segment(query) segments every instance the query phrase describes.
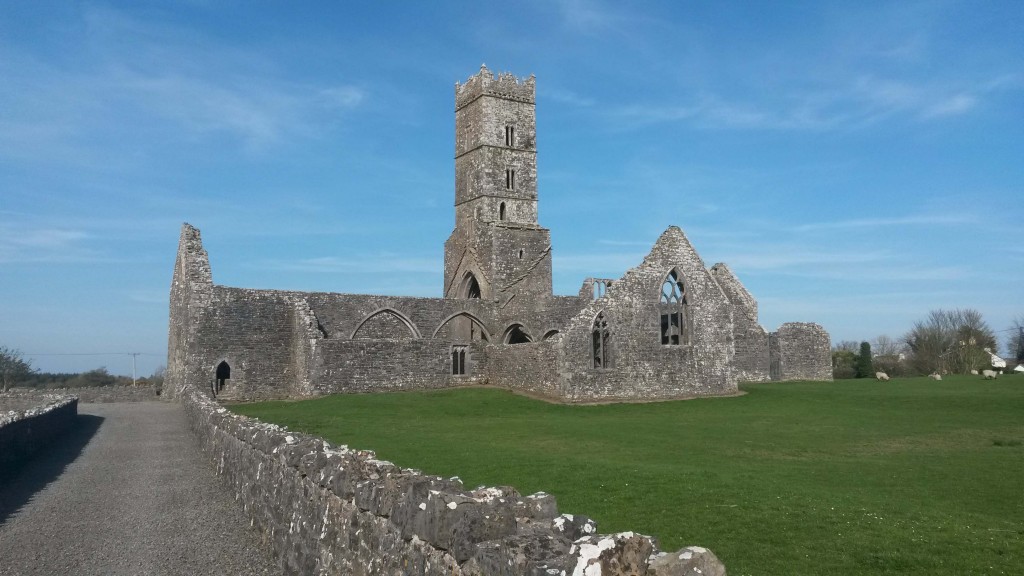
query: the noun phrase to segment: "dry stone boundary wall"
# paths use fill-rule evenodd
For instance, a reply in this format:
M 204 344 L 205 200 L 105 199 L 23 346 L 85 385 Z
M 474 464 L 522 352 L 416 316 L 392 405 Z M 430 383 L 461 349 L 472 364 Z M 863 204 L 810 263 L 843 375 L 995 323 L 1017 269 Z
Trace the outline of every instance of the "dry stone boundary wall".
M 10 469 L 14 465 L 29 458 L 72 427 L 77 419 L 77 411 L 78 399 L 74 397 L 50 395 L 46 396 L 37 395 L 35 405 L 26 409 L 7 410 L 8 406 L 19 404 L 18 408 L 25 404 L 25 399 L 17 397 L 10 404 L 7 397 L 0 397 L 0 471 Z
M 60 396 L 76 396 L 80 403 L 109 403 L 155 401 L 160 399 L 159 394 L 160 388 L 155 386 L 97 386 L 95 387 L 58 388 L 12 388 L 5 394 L 11 397 L 34 399 L 55 395 Z
M 629 532 L 598 536 L 593 522 L 584 516 L 558 513 L 554 497 L 543 492 L 523 497 L 510 487 L 465 489 L 459 479 L 432 476 L 376 459 L 373 452 L 332 445 L 321 439 L 231 413 L 192 386 L 185 386 L 181 399 L 191 426 L 205 450 L 216 460 L 217 467 L 287 574 L 496 576 L 529 575 L 545 576 L 682 575 L 724 576 L 725 569 L 711 551 L 693 546 L 669 555 L 658 551 L 652 538 Z

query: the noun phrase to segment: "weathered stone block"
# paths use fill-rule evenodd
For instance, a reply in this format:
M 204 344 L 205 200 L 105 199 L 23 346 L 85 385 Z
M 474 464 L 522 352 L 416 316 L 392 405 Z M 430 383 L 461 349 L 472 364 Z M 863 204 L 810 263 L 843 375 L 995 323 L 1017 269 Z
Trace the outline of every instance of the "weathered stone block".
M 571 547 L 570 554 L 573 558 L 572 574 L 583 576 L 597 575 L 604 576 L 643 576 L 647 573 L 648 559 L 656 548 L 650 538 L 630 532 L 604 536 L 590 536 L 579 539 Z
M 552 520 L 558 516 L 557 502 L 553 495 L 542 492 L 539 492 L 525 497 L 515 502 L 515 512 L 517 517 L 540 520 Z
M 656 556 L 649 564 L 647 576 L 726 576 L 726 568 L 721 562 L 711 551 L 701 547 L 691 546 L 682 549 L 674 553 L 663 553 Z
M 591 536 L 597 533 L 596 523 L 588 517 L 580 514 L 562 514 L 552 520 L 551 525 L 553 530 L 558 533 L 563 535 L 570 540 L 574 541 L 578 539 Z

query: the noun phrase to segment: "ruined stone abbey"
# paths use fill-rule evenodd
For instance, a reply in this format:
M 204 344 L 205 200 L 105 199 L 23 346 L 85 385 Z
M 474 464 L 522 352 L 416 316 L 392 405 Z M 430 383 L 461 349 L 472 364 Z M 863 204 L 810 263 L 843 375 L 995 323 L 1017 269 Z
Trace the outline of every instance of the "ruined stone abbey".
M 641 263 L 618 279 L 587 278 L 577 295 L 559 296 L 552 292 L 552 251 L 549 230 L 539 225 L 536 159 L 535 80 L 482 70 L 455 88 L 455 227 L 445 246 L 443 298 L 429 298 L 244 289 L 215 285 L 198 229 L 183 224 L 171 288 L 166 394 L 176 395 L 186 383 L 202 383 L 213 395 L 234 399 L 301 397 L 337 393 L 426 389 L 487 384 L 565 402 L 636 401 L 734 394 L 738 381 L 831 380 L 830 335 L 815 323 L 786 323 L 770 334 L 759 325 L 756 301 L 724 263 L 707 268 L 682 231 L 673 225 L 664 232 Z

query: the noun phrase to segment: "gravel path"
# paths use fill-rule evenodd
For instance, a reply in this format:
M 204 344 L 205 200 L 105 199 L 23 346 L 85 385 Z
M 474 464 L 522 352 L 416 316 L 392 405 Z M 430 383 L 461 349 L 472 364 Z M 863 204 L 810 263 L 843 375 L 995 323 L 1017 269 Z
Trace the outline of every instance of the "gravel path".
M 44 575 L 257 575 L 281 573 L 226 487 L 216 478 L 214 466 L 199 450 L 179 405 L 159 402 L 79 405 L 80 424 L 63 443 L 40 455 L 0 485 L 0 574 Z

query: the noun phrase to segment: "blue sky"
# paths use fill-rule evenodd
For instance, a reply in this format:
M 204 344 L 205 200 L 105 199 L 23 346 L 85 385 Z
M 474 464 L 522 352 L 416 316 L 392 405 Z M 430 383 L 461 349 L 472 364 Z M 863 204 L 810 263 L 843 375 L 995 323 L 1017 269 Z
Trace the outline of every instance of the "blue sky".
M 180 226 L 185 220 L 201 228 L 216 283 L 246 287 L 435 296 L 441 294 L 443 244 L 453 225 L 453 86 L 487 64 L 492 70 L 537 76 L 540 221 L 552 230 L 556 293 L 575 293 L 586 276 L 617 277 L 640 260 L 661 232 L 674 223 L 685 231 L 707 264 L 726 261 L 760 302 L 762 324 L 770 330 L 787 321 L 817 321 L 837 340 L 900 336 L 933 308 L 976 307 L 998 331 L 1024 312 L 1024 33 L 1024 4 L 1017 2 L 594 2 L 324 3 L 201 1 L 186 2 L 0 2 L 0 344 L 21 349 L 43 371 L 77 371 L 103 366 L 116 373 L 131 373 L 130 357 L 52 355 L 139 352 L 140 375 L 165 362 L 168 292 Z

